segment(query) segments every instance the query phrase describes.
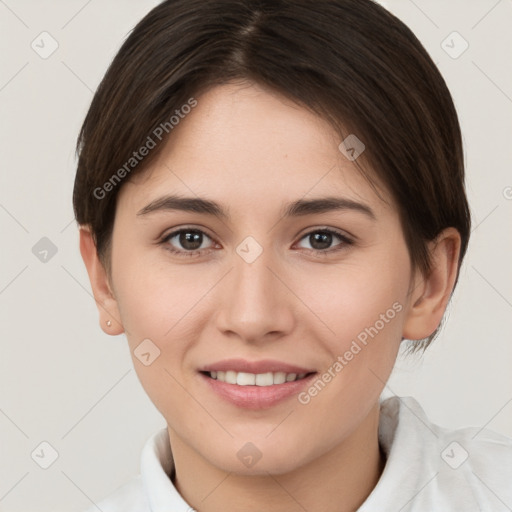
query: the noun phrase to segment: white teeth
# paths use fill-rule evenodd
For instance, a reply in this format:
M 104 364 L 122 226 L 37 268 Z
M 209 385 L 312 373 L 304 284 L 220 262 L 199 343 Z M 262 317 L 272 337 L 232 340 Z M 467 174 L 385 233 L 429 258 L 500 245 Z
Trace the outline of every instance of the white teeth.
M 208 373 L 211 378 L 231 384 L 236 384 L 242 386 L 256 385 L 257 386 L 268 386 L 290 382 L 304 378 L 306 373 L 297 374 L 295 373 L 275 372 L 269 372 L 260 374 L 256 374 L 244 372 L 226 371 L 213 371 Z
M 270 372 L 262 374 L 257 374 L 255 380 L 255 384 L 258 386 L 268 386 L 273 385 L 273 374 Z
M 236 384 L 237 382 L 237 372 L 233 371 L 226 371 L 225 376 L 225 382 L 229 383 L 230 384 Z
M 251 373 L 239 372 L 236 377 L 236 384 L 244 386 L 249 385 L 255 385 L 256 377 L 256 375 Z
M 274 373 L 274 384 L 281 384 L 285 382 L 286 382 L 286 374 L 283 372 L 278 372 Z

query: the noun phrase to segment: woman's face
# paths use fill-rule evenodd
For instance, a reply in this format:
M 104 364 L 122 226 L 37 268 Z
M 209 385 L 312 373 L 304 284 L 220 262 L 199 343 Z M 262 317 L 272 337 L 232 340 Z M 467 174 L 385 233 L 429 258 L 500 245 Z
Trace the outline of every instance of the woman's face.
M 112 283 L 121 321 L 127 335 L 137 375 L 148 395 L 166 419 L 170 433 L 210 463 L 226 471 L 261 473 L 284 473 L 312 461 L 344 443 L 375 410 L 380 394 L 393 366 L 410 306 L 411 266 L 396 207 L 384 191 L 385 203 L 338 148 L 341 141 L 327 123 L 290 101 L 255 86 L 221 85 L 197 98 L 198 104 L 175 128 L 163 152 L 147 171 L 123 184 L 118 199 L 112 245 Z M 188 202 L 164 201 L 169 195 Z M 205 207 L 201 200 L 218 205 Z

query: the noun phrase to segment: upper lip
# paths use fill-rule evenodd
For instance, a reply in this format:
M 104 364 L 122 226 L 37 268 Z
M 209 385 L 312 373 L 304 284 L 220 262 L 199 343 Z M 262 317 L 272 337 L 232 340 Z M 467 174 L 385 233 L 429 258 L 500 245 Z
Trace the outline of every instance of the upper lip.
M 199 371 L 207 372 L 218 371 L 228 371 L 243 372 L 257 374 L 261 374 L 270 372 L 274 373 L 278 372 L 291 373 L 295 373 L 299 374 L 304 373 L 311 373 L 316 371 L 314 370 L 275 360 L 265 359 L 267 360 L 251 361 L 240 359 L 227 359 L 204 366 Z

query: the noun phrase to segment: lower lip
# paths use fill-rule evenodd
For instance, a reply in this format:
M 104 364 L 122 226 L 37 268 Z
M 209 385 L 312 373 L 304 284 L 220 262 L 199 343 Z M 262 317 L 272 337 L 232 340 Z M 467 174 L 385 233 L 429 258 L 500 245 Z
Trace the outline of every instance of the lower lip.
M 309 385 L 311 381 L 317 375 L 315 373 L 296 381 L 282 383 L 269 386 L 258 386 L 254 385 L 246 386 L 231 384 L 214 379 L 200 372 L 201 379 L 203 378 L 213 391 L 237 407 L 249 409 L 263 409 L 272 407 L 294 395 L 299 394 L 301 390 Z

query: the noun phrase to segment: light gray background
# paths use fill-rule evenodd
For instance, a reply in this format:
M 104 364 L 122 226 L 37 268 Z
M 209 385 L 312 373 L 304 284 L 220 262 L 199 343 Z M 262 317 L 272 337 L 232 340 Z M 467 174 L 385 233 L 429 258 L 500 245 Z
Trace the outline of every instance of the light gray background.
M 166 424 L 144 393 L 135 375 L 124 335 L 113 338 L 102 333 L 86 272 L 79 254 L 77 229 L 73 220 L 71 197 L 75 169 L 74 142 L 94 91 L 126 34 L 157 1 L 85 0 L 48 1 L 0 0 L 0 120 L 1 147 L 0 222 L 2 238 L 0 277 L 1 344 L 0 363 L 0 511 L 79 511 L 98 500 L 139 472 L 139 454 L 146 439 Z M 434 422 L 452 428 L 471 425 L 486 426 L 512 437 L 512 337 L 512 268 L 510 264 L 512 215 L 512 135 L 511 0 L 386 0 L 386 6 L 412 28 L 436 62 L 452 91 L 464 134 L 468 190 L 474 222 L 471 244 L 442 334 L 423 357 L 400 358 L 385 393 L 416 396 Z M 48 237 L 58 250 L 45 264 L 31 250 L 42 237 Z M 45 60 L 30 47 L 33 40 L 48 51 L 51 41 L 40 42 L 42 32 L 47 30 L 60 46 Z M 58 458 L 46 471 L 36 463 L 50 462 L 51 448 L 38 446 L 45 440 L 58 452 Z M 448 55 L 461 49 L 462 41 L 449 35 L 456 30 L 470 45 L 457 59 Z

